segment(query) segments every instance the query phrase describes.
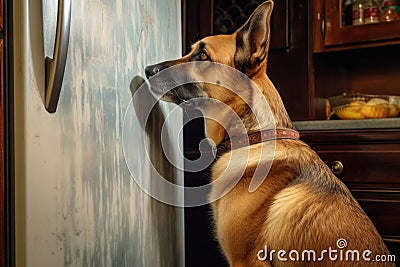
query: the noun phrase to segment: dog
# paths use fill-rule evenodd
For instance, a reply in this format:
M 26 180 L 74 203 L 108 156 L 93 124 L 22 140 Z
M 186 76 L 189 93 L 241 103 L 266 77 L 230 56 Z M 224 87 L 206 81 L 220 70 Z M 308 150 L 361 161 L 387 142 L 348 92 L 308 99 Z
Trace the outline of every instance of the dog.
M 279 95 L 266 73 L 270 33 L 270 19 L 273 8 L 273 1 L 269 0 L 260 5 L 252 14 L 244 25 L 232 34 L 209 36 L 193 44 L 191 52 L 182 58 L 148 66 L 145 70 L 147 78 L 152 78 L 163 71 L 185 63 L 199 64 L 187 71 L 186 75 L 195 79 L 200 75 L 208 75 L 216 81 L 212 83 L 201 82 L 189 85 L 177 86 L 163 95 L 163 100 L 179 104 L 188 102 L 192 99 L 212 99 L 229 107 L 240 120 L 243 125 L 241 130 L 231 129 L 237 126 L 229 121 L 232 116 L 209 104 L 205 110 L 211 114 L 218 114 L 219 120 L 205 118 L 205 135 L 216 147 L 225 149 L 218 150 L 218 156 L 211 169 L 211 181 L 218 181 L 221 176 L 241 178 L 228 190 L 229 183 L 221 183 L 212 187 L 210 195 L 215 229 L 215 235 L 230 266 L 236 267 L 247 266 L 395 266 L 393 262 L 381 262 L 375 261 L 377 255 L 390 255 L 388 250 L 373 224 L 353 197 L 347 187 L 332 173 L 330 169 L 307 144 L 299 140 L 294 127 Z M 220 84 L 217 71 L 201 64 L 214 62 L 231 68 L 244 75 L 256 85 L 258 93 L 269 105 L 273 120 L 268 119 L 258 107 L 259 96 L 239 96 L 251 85 L 240 81 L 244 78 L 231 77 L 240 92 L 233 92 Z M 234 149 L 234 142 L 227 140 L 230 129 L 233 134 L 242 134 L 251 139 L 245 146 L 239 145 Z M 248 189 L 252 184 L 252 179 L 257 167 L 270 169 L 253 191 Z M 241 173 L 235 166 L 242 160 L 232 163 L 236 152 L 240 155 L 246 154 L 245 167 Z M 270 149 L 270 142 L 274 142 L 275 153 L 272 158 L 262 151 Z M 264 133 L 274 138 L 261 139 Z M 242 137 L 233 136 L 236 141 Z M 223 195 L 220 199 L 212 196 Z

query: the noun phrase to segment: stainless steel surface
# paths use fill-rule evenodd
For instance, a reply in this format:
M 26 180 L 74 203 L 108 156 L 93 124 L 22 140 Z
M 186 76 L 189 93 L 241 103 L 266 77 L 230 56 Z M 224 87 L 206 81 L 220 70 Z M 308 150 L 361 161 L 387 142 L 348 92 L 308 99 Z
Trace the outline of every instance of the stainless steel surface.
M 47 111 L 51 113 L 55 112 L 57 108 L 59 98 L 63 80 L 68 50 L 69 42 L 71 19 L 71 0 L 58 0 L 58 7 L 57 26 L 53 58 L 47 57 L 45 63 L 46 84 L 45 87 L 45 106 Z
M 181 28 L 181 0 L 105 0 L 71 1 L 71 32 L 62 90 L 56 112 L 49 114 L 44 106 L 45 75 L 44 58 L 53 56 L 58 0 L 22 0 L 13 2 L 14 71 L 15 197 L 16 223 L 15 254 L 16 266 L 32 267 L 41 266 L 184 266 L 184 238 L 183 210 L 166 205 L 153 199 L 141 190 L 132 178 L 125 161 L 122 146 L 122 131 L 125 114 L 132 98 L 129 85 L 134 76 L 144 76 L 144 68 L 148 65 L 181 56 L 181 32 L 175 30 Z M 155 127 L 144 133 L 140 127 L 132 128 L 132 137 L 138 140 L 138 132 L 148 141 L 148 153 L 138 154 L 138 158 L 143 161 L 148 154 L 162 172 L 176 178 L 176 184 L 183 184 L 183 174 L 169 167 L 160 144 L 159 127 L 162 121 L 175 106 L 162 103 L 163 114 L 157 114 L 150 123 Z M 183 140 L 178 138 L 181 127 L 182 117 L 174 117 L 166 128 L 170 144 L 174 148 L 174 160 L 183 163 L 182 150 Z M 141 179 L 151 181 L 150 164 L 141 163 L 139 170 Z

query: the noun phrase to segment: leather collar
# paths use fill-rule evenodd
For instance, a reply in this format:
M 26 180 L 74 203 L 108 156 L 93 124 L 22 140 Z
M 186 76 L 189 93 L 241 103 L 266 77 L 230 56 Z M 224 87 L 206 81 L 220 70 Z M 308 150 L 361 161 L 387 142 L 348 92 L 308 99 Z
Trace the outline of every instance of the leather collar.
M 280 140 L 284 139 L 299 140 L 300 136 L 299 132 L 295 130 L 287 128 L 278 128 L 276 129 L 271 129 L 254 132 L 247 135 L 226 140 L 219 144 L 217 147 L 216 155 L 218 157 L 229 151 L 234 147 L 235 149 L 244 147 L 250 145 L 256 144 L 273 140 Z

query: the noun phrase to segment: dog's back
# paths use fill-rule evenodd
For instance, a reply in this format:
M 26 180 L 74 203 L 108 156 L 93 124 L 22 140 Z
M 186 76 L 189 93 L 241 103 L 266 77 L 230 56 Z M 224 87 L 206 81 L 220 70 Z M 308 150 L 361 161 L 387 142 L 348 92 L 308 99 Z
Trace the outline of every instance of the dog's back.
M 277 141 L 274 162 L 267 178 L 257 191 L 250 193 L 248 189 L 255 166 L 249 165 L 243 177 L 233 190 L 221 199 L 212 204 L 216 222 L 216 232 L 221 245 L 232 266 L 269 266 L 268 260 L 275 266 L 328 266 L 395 266 L 390 262 L 375 262 L 381 255 L 388 256 L 389 252 L 372 223 L 344 184 L 332 174 L 330 170 L 309 146 L 300 141 L 287 140 Z M 226 169 L 230 155 L 224 155 L 213 167 L 213 175 L 218 178 L 221 170 Z M 251 150 L 250 160 L 260 156 L 262 144 L 256 144 Z M 262 159 L 259 164 L 263 164 Z

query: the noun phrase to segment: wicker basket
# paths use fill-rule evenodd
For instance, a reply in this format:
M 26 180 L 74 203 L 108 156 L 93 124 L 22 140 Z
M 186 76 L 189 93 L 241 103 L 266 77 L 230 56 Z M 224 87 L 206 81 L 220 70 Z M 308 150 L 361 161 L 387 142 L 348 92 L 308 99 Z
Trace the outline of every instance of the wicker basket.
M 374 95 L 351 92 L 353 93 L 345 93 L 341 95 L 328 98 L 329 110 L 328 119 L 330 119 L 332 115 L 336 115 L 340 119 L 370 119 L 385 118 L 398 117 L 400 110 L 400 96 L 378 95 Z

